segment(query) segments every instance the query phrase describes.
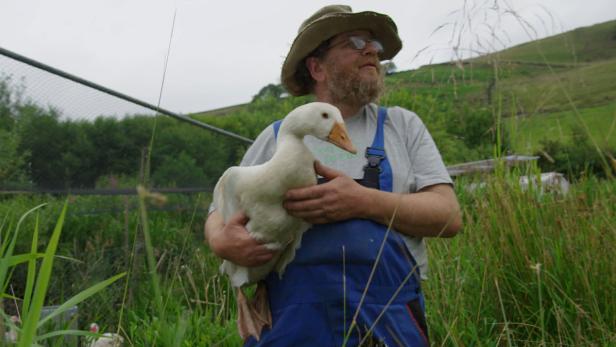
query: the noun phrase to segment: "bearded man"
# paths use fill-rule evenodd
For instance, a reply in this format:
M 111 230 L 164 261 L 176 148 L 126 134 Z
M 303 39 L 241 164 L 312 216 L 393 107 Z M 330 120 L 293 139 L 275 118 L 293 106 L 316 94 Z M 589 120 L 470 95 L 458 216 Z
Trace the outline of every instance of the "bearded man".
M 245 346 L 329 346 L 382 345 L 429 346 L 421 281 L 427 274 L 427 255 L 423 237 L 451 237 L 462 227 L 460 210 L 449 176 L 434 142 L 418 115 L 399 107 L 381 107 L 375 103 L 383 92 L 384 78 L 380 62 L 394 57 L 402 46 L 395 23 L 389 16 L 371 11 L 353 13 L 349 6 L 333 5 L 322 8 L 302 23 L 282 68 L 281 81 L 290 93 L 297 96 L 312 94 L 316 100 L 333 104 L 340 109 L 350 136 L 361 155 L 350 154 L 311 138 L 304 140 L 317 159 L 316 171 L 322 178 L 319 185 L 288 191 L 284 205 L 288 212 L 314 225 L 304 234 L 301 246 L 282 277 L 272 273 L 265 281 L 272 315 L 272 325 L 263 331 L 258 340 L 253 337 L 246 338 Z M 212 250 L 221 257 L 244 266 L 256 266 L 271 260 L 273 253 L 250 237 L 245 230 L 246 216 L 239 215 L 224 224 L 219 213 L 213 208 L 206 224 L 206 237 Z M 256 165 L 270 160 L 275 150 L 278 123 L 263 130 L 246 154 L 241 165 Z

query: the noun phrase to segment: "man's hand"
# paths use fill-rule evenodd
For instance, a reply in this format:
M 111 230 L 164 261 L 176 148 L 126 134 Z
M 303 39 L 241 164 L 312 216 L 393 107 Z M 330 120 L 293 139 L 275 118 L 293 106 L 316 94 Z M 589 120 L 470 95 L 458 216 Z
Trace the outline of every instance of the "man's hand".
M 275 251 L 270 250 L 263 244 L 251 237 L 246 228 L 249 219 L 243 212 L 239 212 L 232 216 L 227 224 L 223 224 L 222 217 L 219 212 L 215 211 L 208 218 L 206 225 L 206 238 L 212 251 L 221 258 L 228 260 L 238 265 L 249 267 L 261 265 L 272 259 Z
M 293 189 L 288 191 L 285 197 L 286 199 L 283 205 L 287 212 L 296 217 L 301 218 L 312 224 L 318 224 L 329 223 L 354 218 L 363 217 L 363 209 L 366 204 L 366 199 L 365 188 L 343 173 L 323 165 L 316 160 L 315 165 L 315 172 L 327 179 L 327 183 L 304 188 Z

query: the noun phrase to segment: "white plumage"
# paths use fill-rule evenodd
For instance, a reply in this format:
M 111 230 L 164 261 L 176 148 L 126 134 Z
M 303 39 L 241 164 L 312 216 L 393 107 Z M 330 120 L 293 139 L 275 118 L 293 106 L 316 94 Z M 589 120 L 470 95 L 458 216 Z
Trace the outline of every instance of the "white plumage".
M 214 203 L 221 212 L 225 223 L 238 211 L 243 211 L 249 218 L 246 228 L 252 237 L 265 243 L 268 248 L 281 251 L 272 260 L 262 266 L 247 268 L 225 260 L 220 270 L 228 275 L 234 287 L 239 287 L 245 284 L 254 283 L 264 278 L 271 271 L 275 269 L 281 276 L 285 267 L 294 257 L 296 249 L 300 246 L 302 233 L 311 226 L 303 220 L 290 216 L 282 206 L 285 194 L 290 189 L 313 185 L 317 182 L 314 167 L 315 158 L 303 141 L 304 136 L 311 135 L 334 144 L 348 151 L 356 153 L 347 133 L 342 116 L 337 108 L 327 103 L 314 102 L 296 108 L 286 116 L 282 123 L 278 134 L 276 152 L 270 160 L 262 165 L 243 167 L 230 167 L 220 178 L 214 190 Z

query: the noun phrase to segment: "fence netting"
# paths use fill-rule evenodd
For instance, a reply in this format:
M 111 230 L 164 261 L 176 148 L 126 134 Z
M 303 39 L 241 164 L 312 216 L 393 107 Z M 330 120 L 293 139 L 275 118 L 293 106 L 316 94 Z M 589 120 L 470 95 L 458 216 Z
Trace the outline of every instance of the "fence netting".
M 153 189 L 162 189 L 169 193 L 177 192 L 188 193 L 210 191 L 217 178 L 226 167 L 235 163 L 250 140 L 191 118 L 168 111 L 90 82 L 70 74 L 45 65 L 2 49 L 0 55 L 0 190 L 3 194 L 28 192 L 90 194 L 103 191 L 107 194 L 134 194 L 137 183 L 145 183 Z

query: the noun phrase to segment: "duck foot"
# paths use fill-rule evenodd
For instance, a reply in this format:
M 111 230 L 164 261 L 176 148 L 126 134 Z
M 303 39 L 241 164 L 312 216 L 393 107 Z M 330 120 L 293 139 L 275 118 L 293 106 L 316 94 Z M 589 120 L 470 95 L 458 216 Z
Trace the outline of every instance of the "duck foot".
M 237 323 L 240 336 L 245 340 L 250 336 L 252 336 L 258 341 L 259 341 L 261 333 L 264 327 L 272 327 L 272 321 L 268 298 L 266 286 L 263 282 L 259 282 L 253 299 L 249 300 L 243 292 L 241 288 L 237 288 L 237 296 L 238 318 Z

